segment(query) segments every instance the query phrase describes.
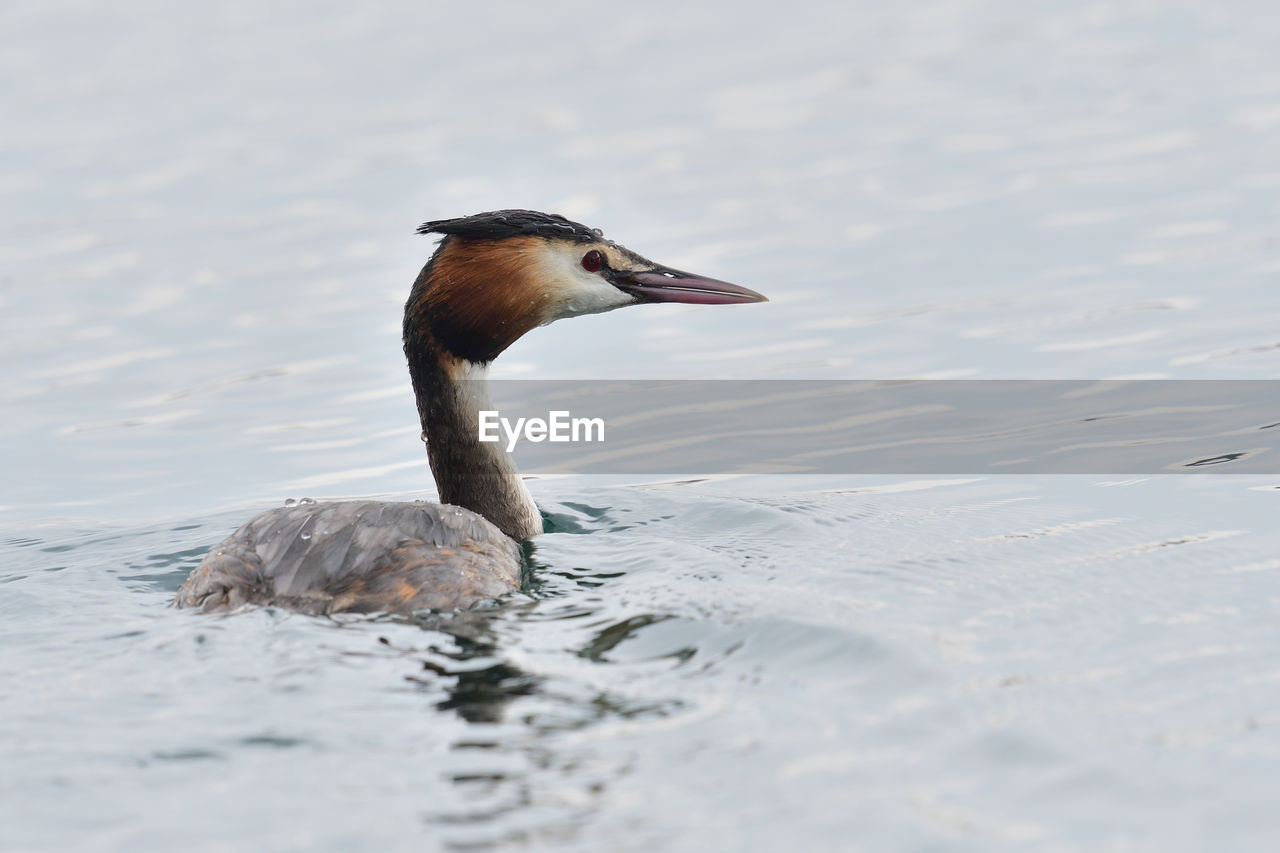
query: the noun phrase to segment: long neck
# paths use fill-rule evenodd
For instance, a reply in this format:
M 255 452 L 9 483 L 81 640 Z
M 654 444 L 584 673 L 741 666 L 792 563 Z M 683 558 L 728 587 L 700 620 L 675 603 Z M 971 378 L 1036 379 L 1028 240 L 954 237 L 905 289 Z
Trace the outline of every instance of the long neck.
M 479 442 L 478 411 L 493 408 L 489 401 L 485 366 L 453 357 L 441 349 L 425 325 L 406 315 L 405 348 L 431 469 L 443 502 L 461 506 L 482 515 L 510 537 L 521 541 L 543 532 L 541 516 L 509 455 L 503 451 L 501 443 Z

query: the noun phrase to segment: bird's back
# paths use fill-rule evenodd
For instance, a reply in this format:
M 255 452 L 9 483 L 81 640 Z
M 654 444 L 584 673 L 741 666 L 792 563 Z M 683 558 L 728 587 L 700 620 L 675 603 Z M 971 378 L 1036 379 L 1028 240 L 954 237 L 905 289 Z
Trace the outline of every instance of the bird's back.
M 304 504 L 270 510 L 252 519 L 211 550 L 180 588 L 175 602 L 179 607 L 198 606 L 207 611 L 229 609 L 245 604 L 270 604 L 313 613 L 388 611 L 403 613 L 432 608 L 463 608 L 519 589 L 523 564 L 518 544 L 477 513 L 448 504 L 354 501 Z

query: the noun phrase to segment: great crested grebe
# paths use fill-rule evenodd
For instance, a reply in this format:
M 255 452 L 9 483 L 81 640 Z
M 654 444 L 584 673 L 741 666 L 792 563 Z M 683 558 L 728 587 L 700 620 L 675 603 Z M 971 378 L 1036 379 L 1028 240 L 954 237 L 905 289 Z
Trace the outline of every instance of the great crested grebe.
M 484 381 L 488 364 L 527 331 L 555 320 L 649 302 L 729 304 L 767 301 L 762 295 L 743 287 L 660 266 L 603 237 L 601 232 L 560 216 L 527 210 L 503 210 L 422 224 L 417 233 L 444 235 L 416 280 L 404 309 L 403 340 L 429 460 L 443 504 L 359 501 L 297 504 L 263 512 L 212 549 L 181 586 L 174 604 L 221 611 L 245 604 L 269 604 L 314 613 L 361 612 L 462 608 L 519 589 L 523 565 L 519 542 L 543 532 L 541 515 L 509 456 L 499 444 L 479 442 L 478 412 L 492 408 Z

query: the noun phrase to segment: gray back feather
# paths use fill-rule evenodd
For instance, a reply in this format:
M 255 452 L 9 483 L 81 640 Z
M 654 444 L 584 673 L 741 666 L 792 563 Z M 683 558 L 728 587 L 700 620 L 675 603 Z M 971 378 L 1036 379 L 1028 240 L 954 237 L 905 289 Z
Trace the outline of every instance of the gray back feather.
M 308 504 L 273 509 L 258 515 L 214 548 L 181 588 L 177 604 L 220 609 L 246 603 L 275 604 L 314 611 L 361 610 L 405 611 L 427 607 L 461 607 L 514 590 L 519 586 L 522 563 L 518 544 L 477 513 L 448 504 L 355 501 Z

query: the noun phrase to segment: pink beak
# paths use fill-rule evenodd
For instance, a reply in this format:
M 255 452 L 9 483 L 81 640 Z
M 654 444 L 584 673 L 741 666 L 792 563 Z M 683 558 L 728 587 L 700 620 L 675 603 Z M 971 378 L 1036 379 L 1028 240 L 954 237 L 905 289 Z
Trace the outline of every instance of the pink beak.
M 620 289 L 633 295 L 641 302 L 671 302 L 708 305 L 765 302 L 769 300 L 761 294 L 734 284 L 665 267 L 658 266 L 654 270 L 641 272 L 617 272 L 612 284 Z

